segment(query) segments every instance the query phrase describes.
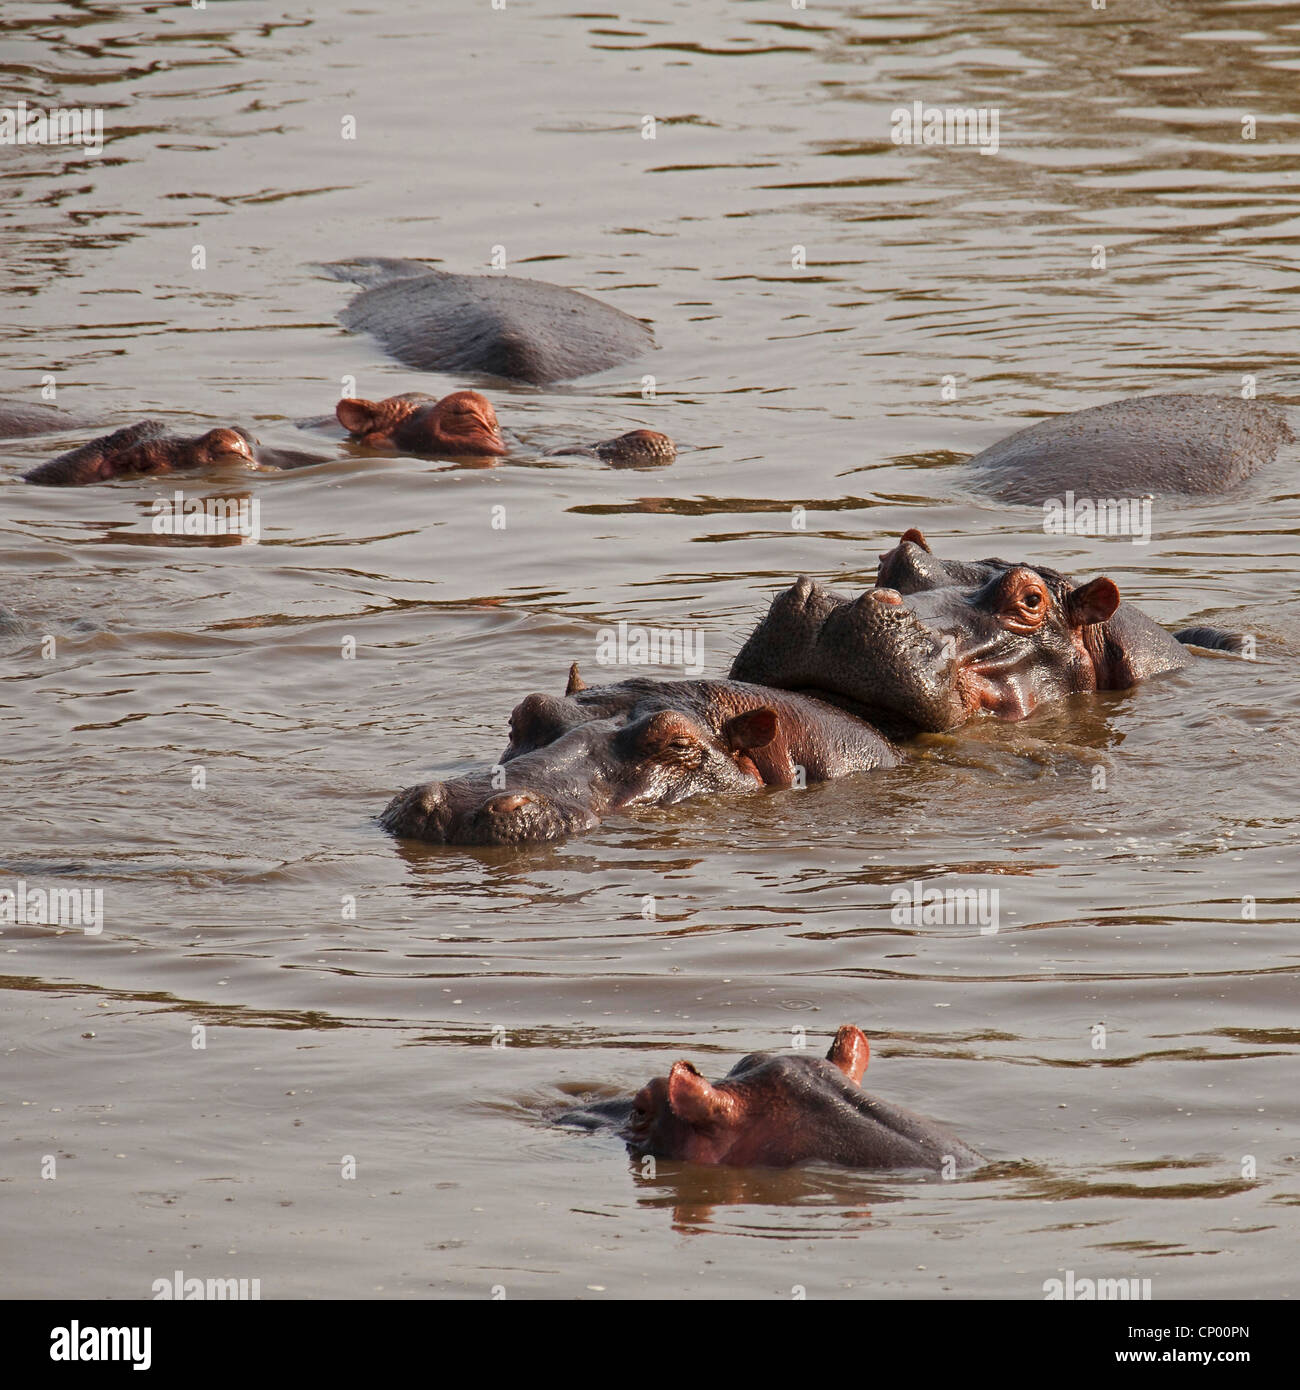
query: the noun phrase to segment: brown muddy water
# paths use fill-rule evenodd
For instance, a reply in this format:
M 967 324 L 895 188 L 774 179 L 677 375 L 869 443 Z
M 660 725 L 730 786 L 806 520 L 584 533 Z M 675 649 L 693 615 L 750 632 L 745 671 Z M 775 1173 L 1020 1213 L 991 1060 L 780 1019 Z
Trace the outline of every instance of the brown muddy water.
M 1151 390 L 1242 391 L 1299 406 L 1300 6 L 1262 3 L 836 3 L 458 4 L 14 4 L 0 26 L 6 102 L 103 108 L 105 147 L 0 149 L 3 398 L 32 403 L 52 376 L 61 407 L 121 424 L 152 414 L 193 428 L 240 420 L 269 442 L 305 442 L 293 421 L 329 412 L 350 375 L 360 396 L 483 386 L 522 448 L 501 466 L 476 469 L 347 450 L 320 466 L 239 483 L 262 506 L 260 545 L 153 536 L 151 481 L 69 490 L 27 488 L 19 473 L 87 433 L 2 445 L 3 886 L 102 888 L 103 933 L 4 927 L 0 1177 L 8 1296 L 144 1297 L 171 1275 L 259 1278 L 262 1295 L 525 1297 L 1041 1297 L 1052 1277 L 1149 1277 L 1154 1298 L 1293 1294 L 1300 1188 L 1297 861 L 1300 449 L 1221 500 L 1156 504 L 1151 540 L 1044 536 L 1041 513 L 980 497 L 959 461 L 1038 416 Z M 1116 582 L 1160 621 L 1214 620 L 1258 635 L 1259 661 L 1211 657 L 1151 686 L 928 742 L 897 772 L 617 818 L 586 838 L 523 853 L 397 844 L 373 819 L 399 787 L 496 759 L 511 706 L 532 690 L 560 691 L 571 660 L 594 666 L 599 629 L 618 620 L 703 633 L 706 675 L 720 675 L 773 592 L 802 571 L 849 588 L 870 580 L 878 551 L 916 524 L 943 555 L 1020 557 Z M 716 1077 L 747 1051 L 826 1043 L 842 1021 L 872 1037 L 868 1088 L 945 1122 L 995 1163 L 957 1182 L 819 1169 L 766 1173 L 633 1165 L 618 1142 L 552 1124 L 568 1096 L 631 1089 L 685 1056 Z M 513 271 L 582 289 L 653 323 L 660 349 L 642 362 L 547 391 L 412 373 L 336 323 L 350 292 L 312 264 L 353 255 L 411 255 L 484 272 L 499 245 Z M 893 145 L 890 112 L 915 101 L 998 109 L 998 151 Z M 1000 930 L 893 922 L 891 890 L 913 882 L 999 891 Z M 672 468 L 636 474 L 540 452 L 640 426 L 666 430 L 683 448 Z

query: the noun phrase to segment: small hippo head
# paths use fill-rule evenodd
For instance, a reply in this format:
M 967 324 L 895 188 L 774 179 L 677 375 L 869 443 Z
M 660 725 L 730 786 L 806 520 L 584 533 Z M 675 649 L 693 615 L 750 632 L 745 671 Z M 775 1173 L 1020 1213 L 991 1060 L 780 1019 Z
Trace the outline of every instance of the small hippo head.
M 799 1054 L 754 1053 L 740 1060 L 722 1081 L 711 1083 L 688 1061 L 677 1061 L 666 1077 L 656 1077 L 636 1094 L 622 1136 L 634 1154 L 706 1164 L 781 1167 L 814 1160 L 869 1168 L 942 1167 L 947 1157 L 963 1168 L 979 1162 L 979 1154 L 929 1121 L 863 1092 L 859 1086 L 869 1060 L 868 1040 L 858 1028 L 846 1024 L 838 1030 L 825 1059 Z
M 671 805 L 695 795 L 728 790 L 754 790 L 763 784 L 748 754 L 772 742 L 778 723 L 773 710 L 761 707 L 728 719 L 717 736 L 686 712 L 662 709 L 630 721 L 625 716 L 585 720 L 537 747 L 510 757 L 498 774 L 484 773 L 413 788 L 397 796 L 383 814 L 382 825 L 397 835 L 441 844 L 518 845 L 549 841 L 596 826 L 607 815 L 629 807 Z
M 218 427 L 190 439 L 170 434 L 161 421 L 142 421 L 97 439 L 42 464 L 24 475 L 27 482 L 44 485 L 71 486 L 101 482 L 118 478 L 194 471 L 216 465 L 258 466 L 254 450 L 257 441 L 246 431 L 237 427 Z
M 500 456 L 508 452 L 491 402 L 475 391 L 460 391 L 437 400 L 421 393 L 409 393 L 374 402 L 356 398 L 344 398 L 337 403 L 336 415 L 341 425 L 362 443 L 375 448 L 395 448 L 414 453 L 451 457 Z
M 780 596 L 733 664 L 732 677 L 791 688 L 821 689 L 853 701 L 889 727 L 936 731 L 955 729 L 981 710 L 1008 719 L 1022 719 L 1042 703 L 1100 687 L 1099 674 L 1116 665 L 1105 625 L 1121 604 L 1115 582 L 1104 576 L 1078 586 L 1054 570 L 992 559 L 975 562 L 948 562 L 934 556 L 919 530 L 909 530 L 895 548 L 881 555 L 876 586 L 853 601 L 834 595 L 806 577 Z

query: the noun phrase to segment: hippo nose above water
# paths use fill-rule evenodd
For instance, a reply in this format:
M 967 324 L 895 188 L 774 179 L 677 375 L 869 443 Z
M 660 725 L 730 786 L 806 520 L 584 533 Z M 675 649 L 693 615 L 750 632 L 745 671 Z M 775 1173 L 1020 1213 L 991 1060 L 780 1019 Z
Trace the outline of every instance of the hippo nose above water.
M 472 776 L 448 782 L 431 782 L 405 790 L 391 801 L 380 819 L 384 828 L 400 836 L 437 844 L 517 846 L 544 843 L 592 827 L 597 822 L 590 808 L 549 795 L 534 788 L 495 791 L 487 777 Z
M 613 467 L 642 468 L 665 466 L 675 461 L 678 451 L 673 440 L 662 432 L 646 429 L 636 429 L 619 436 L 589 445 L 568 445 L 547 450 L 544 457 L 560 456 L 597 458 Z

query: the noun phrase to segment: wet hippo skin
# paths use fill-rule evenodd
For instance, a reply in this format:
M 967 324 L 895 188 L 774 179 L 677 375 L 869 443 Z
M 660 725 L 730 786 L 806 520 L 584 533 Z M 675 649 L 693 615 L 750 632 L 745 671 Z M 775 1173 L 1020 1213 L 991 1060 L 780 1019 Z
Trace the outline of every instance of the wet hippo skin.
M 1235 638 L 1203 627 L 1174 636 L 1121 599 L 1117 585 L 1105 576 L 1080 585 L 1052 569 L 1000 560 L 948 561 L 933 554 L 920 531 L 913 529 L 879 559 L 876 587 L 855 598 L 833 593 L 805 576 L 777 597 L 732 664 L 730 678 L 843 698 L 890 733 L 951 730 L 983 710 L 1005 719 L 1023 719 L 1040 705 L 1086 691 L 1123 689 L 1189 662 L 1182 642 L 1231 648 Z
M 817 699 L 723 681 L 659 682 L 642 678 L 604 687 L 585 688 L 574 670 L 564 698 L 532 694 L 511 715 L 511 739 L 495 775 L 491 770 L 409 788 L 391 801 L 380 819 L 384 828 L 401 837 L 441 844 L 518 845 L 546 842 L 594 828 L 608 815 L 635 807 L 671 805 L 695 796 L 816 782 L 858 771 L 895 765 L 899 755 L 872 727 Z
M 643 322 L 581 293 L 541 281 L 508 276 L 452 274 L 417 261 L 382 258 L 361 258 L 321 266 L 332 277 L 365 286 L 339 317 L 346 328 L 370 334 L 395 359 L 421 371 L 481 373 L 539 385 L 573 379 L 631 361 L 653 348 L 653 334 Z
M 413 392 L 375 402 L 358 398 L 344 398 L 336 405 L 336 418 L 357 442 L 376 448 L 391 448 L 443 457 L 501 456 L 508 452 L 491 402 L 477 392 L 461 390 L 440 399 Z
M 630 1101 L 606 1102 L 561 1116 L 560 1122 L 591 1128 L 610 1127 L 624 1139 L 633 1155 L 713 1165 L 784 1168 L 813 1161 L 871 1170 L 925 1170 L 950 1173 L 975 1168 L 986 1162 L 978 1152 L 932 1121 L 864 1092 L 859 1086 L 869 1060 L 869 1042 L 858 1027 L 840 1026 L 825 1059 L 800 1053 L 755 1053 L 745 1057 L 720 1081 L 712 1084 L 687 1060 L 676 1061 L 668 1075 L 654 1078 Z
M 0 403 L 0 440 L 30 437 L 86 427 L 92 423 L 89 419 L 56 408 L 42 403 L 10 403 Z
M 1153 493 L 1211 496 L 1239 484 L 1273 459 L 1283 445 L 1296 438 L 1281 410 L 1256 400 L 1191 394 L 1162 394 L 1117 401 L 1043 420 L 1014 434 L 976 455 L 969 464 L 997 498 L 1012 503 L 1038 504 L 1072 490 L 1078 497 L 1130 497 Z
M 371 448 L 392 449 L 444 458 L 503 456 L 512 450 L 502 434 L 492 402 L 476 391 L 460 391 L 441 398 L 413 391 L 374 402 L 359 398 L 343 398 L 336 407 L 336 418 L 356 442 Z M 671 463 L 677 454 L 674 443 L 665 435 L 642 428 L 600 443 L 548 450 L 546 456 L 558 455 L 597 458 L 615 467 L 651 467 Z
M 81 486 L 123 478 L 196 472 L 212 467 L 289 468 L 322 461 L 322 456 L 293 450 L 263 448 L 249 432 L 237 426 L 221 426 L 194 436 L 178 435 L 163 421 L 144 420 L 102 436 L 43 463 L 23 475 L 26 482 L 46 486 Z
M 42 464 L 23 475 L 26 482 L 49 486 L 77 486 L 107 481 L 115 478 L 197 470 L 218 463 L 234 463 L 255 468 L 254 441 L 248 433 L 236 427 L 212 429 L 200 436 L 184 437 L 173 434 L 163 422 L 147 420 L 128 426 L 91 441 Z

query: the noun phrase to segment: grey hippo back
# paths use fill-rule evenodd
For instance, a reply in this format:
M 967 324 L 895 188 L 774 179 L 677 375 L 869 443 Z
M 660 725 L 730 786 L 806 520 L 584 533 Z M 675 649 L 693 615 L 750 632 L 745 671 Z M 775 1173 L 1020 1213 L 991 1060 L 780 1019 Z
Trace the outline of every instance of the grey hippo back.
M 576 378 L 628 362 L 654 347 L 653 334 L 643 322 L 581 293 L 549 283 L 509 276 L 452 274 L 413 260 L 361 258 L 321 266 L 330 276 L 365 286 L 339 317 L 346 328 L 370 334 L 396 359 L 414 369 L 452 373 L 479 373 L 540 385 Z
M 1296 438 L 1280 410 L 1256 400 L 1191 394 L 1163 394 L 1118 401 L 1046 419 L 1015 434 L 976 455 L 969 463 L 996 497 L 1006 502 L 1037 504 L 1070 490 L 1095 497 L 1163 493 L 1203 496 L 1217 494 L 1245 480 L 1275 457 L 1280 447 Z

